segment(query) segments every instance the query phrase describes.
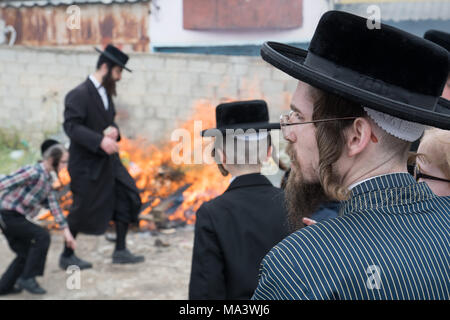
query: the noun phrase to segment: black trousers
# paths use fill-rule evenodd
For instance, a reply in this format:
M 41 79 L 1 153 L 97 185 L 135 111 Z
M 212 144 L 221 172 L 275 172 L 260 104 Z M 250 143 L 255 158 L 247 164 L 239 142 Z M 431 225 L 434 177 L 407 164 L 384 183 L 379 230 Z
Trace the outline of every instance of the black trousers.
M 116 225 L 117 240 L 116 241 L 116 250 L 120 250 L 125 249 L 126 245 L 126 237 L 128 229 L 128 224 L 137 222 L 137 215 L 132 213 L 132 206 L 130 196 L 130 192 L 126 186 L 117 180 L 115 188 L 115 208 L 113 214 L 112 221 L 114 221 Z M 66 258 L 74 254 L 74 251 L 66 246 L 65 245 L 63 254 Z M 79 231 L 74 228 L 69 224 L 69 228 L 73 236 L 76 237 Z
M 19 277 L 25 278 L 29 278 L 43 275 L 48 251 L 50 244 L 50 236 L 47 230 L 32 223 L 27 220 L 24 215 L 14 211 L 0 211 L 1 221 L 0 226 L 7 240 L 10 247 L 17 255 L 0 279 L 0 292 L 8 290 L 12 288 Z
M 130 196 L 130 192 L 126 186 L 117 180 L 115 188 L 115 208 L 112 221 L 121 222 L 129 224 L 137 221 L 137 216 L 132 214 L 132 206 Z

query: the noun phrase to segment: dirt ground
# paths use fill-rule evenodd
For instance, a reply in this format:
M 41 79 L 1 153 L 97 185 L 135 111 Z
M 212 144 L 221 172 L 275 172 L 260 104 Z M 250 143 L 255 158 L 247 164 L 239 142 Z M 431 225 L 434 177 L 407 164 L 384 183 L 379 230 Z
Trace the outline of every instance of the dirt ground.
M 80 289 L 68 289 L 75 283 L 73 274 L 69 274 L 58 267 L 58 259 L 63 247 L 62 234 L 57 231 L 52 231 L 52 240 L 47 260 L 45 275 L 36 279 L 47 290 L 47 294 L 40 296 L 22 292 L 21 294 L 1 297 L 0 299 L 60 299 L 64 300 L 79 299 L 91 300 L 96 299 L 156 299 L 160 300 L 187 299 L 194 233 L 194 225 L 189 225 L 181 228 L 173 229 L 171 234 L 152 234 L 148 232 L 130 232 L 127 241 L 128 248 L 134 253 L 144 255 L 146 259 L 144 263 L 132 265 L 112 265 L 111 256 L 114 249 L 114 243 L 106 240 L 104 236 L 93 236 L 81 235 L 77 238 L 78 242 L 77 255 L 82 258 L 93 263 L 93 269 L 80 271 Z M 5 237 L 0 233 L 0 270 L 2 274 L 15 256 L 8 246 Z M 162 246 L 161 242 L 170 246 Z

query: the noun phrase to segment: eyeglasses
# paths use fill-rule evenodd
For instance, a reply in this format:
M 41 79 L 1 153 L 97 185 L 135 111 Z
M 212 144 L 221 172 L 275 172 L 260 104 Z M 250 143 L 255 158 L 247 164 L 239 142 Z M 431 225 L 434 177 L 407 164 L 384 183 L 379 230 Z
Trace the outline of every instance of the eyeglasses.
M 420 171 L 419 167 L 416 164 L 415 169 L 415 178 L 417 182 L 420 178 L 425 179 L 438 181 L 450 183 L 450 180 L 433 176 L 428 175 L 421 172 Z
M 335 121 L 338 120 L 352 120 L 358 118 L 356 117 L 345 117 L 341 118 L 323 119 L 308 121 L 304 121 L 304 119 L 300 113 L 296 111 L 291 110 L 290 112 L 286 114 L 282 114 L 280 117 L 280 122 L 281 130 L 285 139 L 287 138 L 291 131 L 289 126 L 304 124 L 323 122 Z

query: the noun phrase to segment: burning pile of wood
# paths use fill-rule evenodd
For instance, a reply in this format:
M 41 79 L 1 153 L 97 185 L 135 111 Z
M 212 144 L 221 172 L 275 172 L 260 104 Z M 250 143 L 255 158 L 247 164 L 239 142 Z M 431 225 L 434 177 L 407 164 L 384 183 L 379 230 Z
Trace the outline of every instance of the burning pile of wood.
M 209 200 L 224 192 L 230 180 L 223 177 L 214 165 L 185 164 L 175 165 L 172 160 L 172 149 L 176 142 L 164 143 L 157 147 L 143 139 L 130 140 L 123 137 L 120 143 L 120 158 L 136 182 L 136 185 L 141 192 L 142 207 L 139 219 L 139 225 L 142 230 L 150 230 L 170 228 L 195 223 L 195 213 L 203 202 Z M 200 134 L 194 131 L 194 120 L 209 119 L 203 121 L 204 127 L 213 127 L 214 123 L 214 108 L 208 105 L 200 105 L 191 120 L 185 122 L 181 127 L 192 132 L 192 136 Z M 61 184 L 59 194 L 63 211 L 67 214 L 72 201 L 72 196 L 70 190 L 70 177 L 67 171 L 60 174 Z M 49 227 L 56 225 L 49 211 L 40 216 L 40 222 Z M 192 143 L 192 148 L 199 147 Z
M 182 226 L 186 225 L 189 218 L 189 216 L 187 216 L 186 220 L 178 219 L 170 219 L 170 217 L 183 202 L 184 201 L 183 192 L 187 190 L 192 184 L 185 184 L 167 197 L 161 198 L 157 196 L 150 196 L 145 203 L 142 204 L 141 211 L 139 217 L 139 226 L 147 226 L 147 229 L 165 229 Z M 72 194 L 70 190 L 70 182 L 61 188 L 58 192 L 61 207 L 66 215 L 68 214 L 72 201 Z M 49 211 L 45 210 L 39 218 L 40 224 L 49 228 L 56 227 L 56 224 Z M 180 174 L 173 171 L 174 176 L 178 176 Z M 141 193 L 145 193 L 145 190 L 141 190 Z M 162 176 L 161 179 L 168 179 Z

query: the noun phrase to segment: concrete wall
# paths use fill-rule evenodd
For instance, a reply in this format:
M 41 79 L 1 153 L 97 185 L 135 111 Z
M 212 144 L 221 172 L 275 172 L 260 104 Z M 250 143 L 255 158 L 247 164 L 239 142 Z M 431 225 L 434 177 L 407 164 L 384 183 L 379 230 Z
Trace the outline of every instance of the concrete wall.
M 142 136 L 154 142 L 170 138 L 170 132 L 178 125 L 174 120 L 187 119 L 192 115 L 195 105 L 201 102 L 211 103 L 211 116 L 217 104 L 223 101 L 241 99 L 264 99 L 268 102 L 272 120 L 278 122 L 280 111 L 288 109 L 291 94 L 295 88 L 296 81 L 267 64 L 260 57 L 209 56 L 203 55 L 132 53 L 128 65 L 133 70 L 132 74 L 124 71 L 122 81 L 118 83 L 118 95 L 115 99 L 118 115 L 117 121 L 124 135 L 130 137 Z M 33 145 L 37 145 L 45 136 L 62 133 L 63 109 L 64 97 L 68 91 L 83 81 L 94 69 L 98 56 L 96 52 L 65 51 L 52 49 L 34 49 L 23 47 L 11 47 L 1 46 L 0 51 L 0 129 L 4 132 L 16 132 Z

